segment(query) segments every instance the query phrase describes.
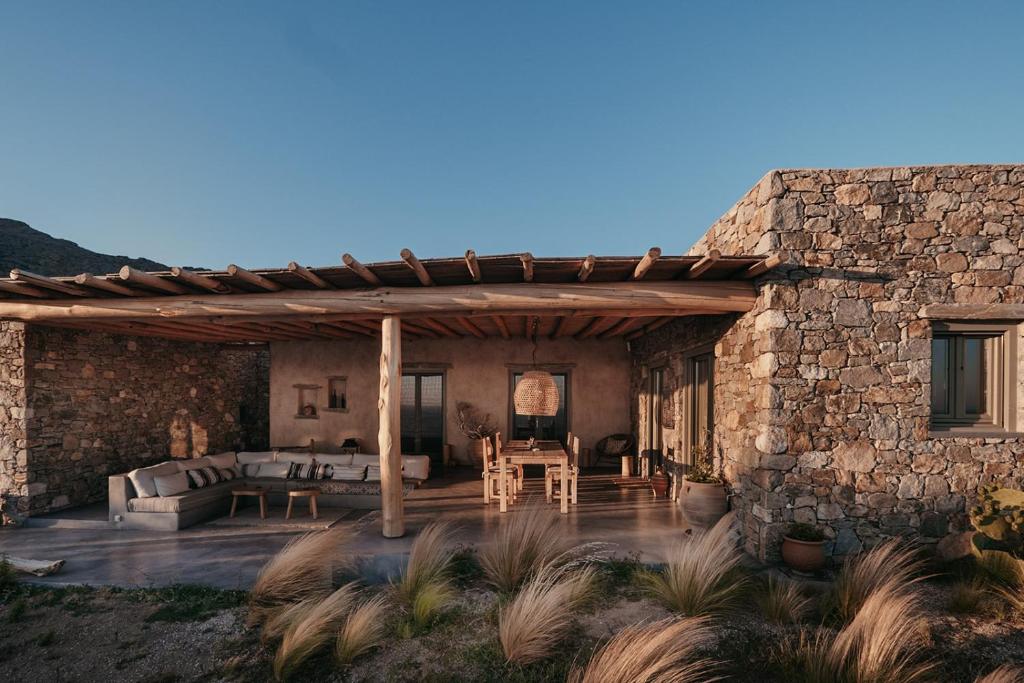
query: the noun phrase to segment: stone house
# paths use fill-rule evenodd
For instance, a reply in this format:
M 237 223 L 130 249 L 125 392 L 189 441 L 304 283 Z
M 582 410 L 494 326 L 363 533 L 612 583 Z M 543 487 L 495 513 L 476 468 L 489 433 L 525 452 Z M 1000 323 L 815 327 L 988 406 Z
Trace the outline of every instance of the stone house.
M 590 448 L 606 433 L 633 431 L 640 451 L 660 452 L 667 466 L 681 473 L 700 444 L 708 443 L 730 486 L 749 554 L 775 560 L 782 531 L 794 520 L 822 525 L 839 557 L 890 535 L 906 534 L 933 543 L 964 524 L 965 505 L 980 482 L 997 481 L 1020 486 L 1019 322 L 1024 320 L 1024 166 L 983 166 L 774 171 L 766 175 L 683 256 L 647 255 L 620 259 L 534 259 L 528 255 L 422 261 L 403 251 L 403 261 L 365 266 L 352 259 L 342 268 L 196 274 L 122 272 L 121 279 L 0 280 L 0 381 L 0 493 L 29 514 L 102 497 L 102 476 L 160 456 L 200 454 L 241 444 L 334 443 L 352 434 L 371 446 L 380 426 L 377 403 L 380 320 L 402 313 L 406 367 L 417 396 L 438 376 L 439 440 L 466 449 L 454 425 L 454 403 L 468 397 L 492 413 L 507 434 L 518 424 L 508 399 L 517 374 L 539 362 L 564 379 L 565 413 L 556 430 L 572 429 Z M 91 301 L 65 290 L 109 286 L 148 291 L 152 296 Z M 343 410 L 325 408 L 338 380 L 353 397 Z M 322 411 L 299 416 L 305 391 Z

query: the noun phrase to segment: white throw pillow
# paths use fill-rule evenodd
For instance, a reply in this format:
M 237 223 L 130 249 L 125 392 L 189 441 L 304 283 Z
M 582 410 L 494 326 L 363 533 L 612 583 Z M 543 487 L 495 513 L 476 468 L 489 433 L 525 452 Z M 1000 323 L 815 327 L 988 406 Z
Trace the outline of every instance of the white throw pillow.
M 205 456 L 211 464 L 211 465 L 219 469 L 224 469 L 232 467 L 237 463 L 235 452 L 224 452 L 218 454 Z
M 381 469 L 379 465 L 374 466 L 372 465 L 367 467 L 366 481 L 381 481 Z
M 154 481 L 155 476 L 163 476 L 173 474 L 179 471 L 178 463 L 170 461 L 151 466 L 134 470 L 128 473 L 128 477 L 134 487 L 137 497 L 143 498 L 157 496 L 157 492 Z
M 257 476 L 261 477 L 286 478 L 290 468 L 290 464 L 285 462 L 281 462 L 279 463 L 264 463 L 260 464 Z
M 154 477 L 155 488 L 159 496 L 164 497 L 177 495 L 189 490 L 189 486 L 188 473 L 183 471 L 172 474 Z
M 333 465 L 331 479 L 339 481 L 362 481 L 365 477 L 367 468 L 365 466 L 345 465 Z
M 203 456 L 205 457 L 185 459 L 177 461 L 179 471 L 185 471 L 213 466 L 209 458 L 210 457 Z

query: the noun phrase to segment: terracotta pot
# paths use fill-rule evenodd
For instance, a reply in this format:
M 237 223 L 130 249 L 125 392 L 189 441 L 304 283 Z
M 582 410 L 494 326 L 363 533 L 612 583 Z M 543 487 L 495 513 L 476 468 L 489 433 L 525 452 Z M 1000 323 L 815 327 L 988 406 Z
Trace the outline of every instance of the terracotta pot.
M 659 472 L 651 476 L 651 485 L 655 498 L 663 498 L 667 497 L 669 485 L 669 479 L 666 474 Z
M 795 570 L 809 573 L 820 571 L 825 565 L 825 551 L 824 546 L 827 541 L 803 541 L 784 536 L 781 550 L 782 558 L 786 565 Z
M 685 516 L 691 524 L 707 527 L 712 526 L 728 512 L 728 500 L 724 485 L 720 483 L 702 483 L 690 482 L 684 477 L 682 481 L 682 490 L 680 494 L 680 505 Z

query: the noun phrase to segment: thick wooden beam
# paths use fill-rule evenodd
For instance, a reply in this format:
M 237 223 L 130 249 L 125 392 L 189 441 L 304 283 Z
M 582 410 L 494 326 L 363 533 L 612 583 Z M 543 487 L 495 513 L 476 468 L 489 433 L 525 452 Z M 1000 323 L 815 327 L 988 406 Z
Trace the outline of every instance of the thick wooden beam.
M 88 292 L 72 284 L 68 284 L 50 277 L 37 274 L 19 269 L 11 269 L 10 274 L 11 280 L 42 289 L 54 291 L 67 296 L 75 296 L 79 297 L 88 296 Z
M 720 251 L 716 249 L 711 249 L 708 253 L 697 262 L 693 264 L 690 268 L 683 276 L 687 279 L 694 279 L 698 278 L 702 275 L 716 263 L 720 260 L 721 256 Z
M 403 248 L 400 253 L 402 260 L 413 270 L 421 284 L 426 287 L 434 286 L 434 282 L 422 264 L 409 248 Z
M 231 291 L 226 285 L 210 277 L 179 267 L 171 267 L 171 273 L 176 279 L 194 287 L 218 294 L 225 294 Z
M 774 254 L 752 265 L 740 274 L 740 277 L 747 279 L 754 278 L 764 274 L 770 270 L 780 265 L 784 257 L 780 254 Z
M 283 290 L 283 286 L 263 276 L 247 270 L 234 264 L 227 266 L 227 272 L 230 276 L 235 277 L 250 285 L 263 289 L 270 292 L 277 292 Z
M 23 283 L 9 280 L 0 280 L 0 291 L 23 295 L 28 297 L 45 299 L 51 297 L 51 294 L 45 290 L 30 286 Z
M 641 280 L 647 273 L 661 255 L 661 249 L 658 247 L 652 247 L 642 258 L 635 268 L 631 276 L 630 280 Z
M 486 336 L 480 329 L 467 318 L 462 316 L 459 316 L 454 319 L 468 332 L 472 335 L 478 338 L 485 338 Z
M 375 287 L 379 287 L 383 285 L 382 281 L 371 271 L 347 252 L 342 255 L 342 260 L 345 265 L 370 285 Z
M 166 280 L 154 275 L 133 268 L 129 266 L 124 266 L 118 271 L 118 276 L 121 280 L 150 289 L 174 295 L 190 294 L 188 289 L 176 283 Z
M 481 282 L 482 276 L 480 266 L 475 251 L 471 249 L 466 251 L 465 258 L 466 263 L 471 276 L 474 282 Z
M 75 276 L 74 281 L 77 285 L 89 288 L 123 296 L 143 296 L 146 294 L 138 290 L 134 290 L 121 284 L 113 282 L 105 278 L 95 276 L 88 273 L 83 273 Z
M 578 275 L 579 282 L 586 282 L 595 269 L 596 259 L 594 255 L 588 255 L 582 262 Z
M 36 321 L 76 318 L 115 319 L 174 318 L 202 318 L 215 323 L 230 319 L 262 321 L 272 317 L 310 319 L 330 315 L 343 320 L 358 316 L 374 318 L 385 315 L 433 316 L 554 315 L 638 317 L 700 313 L 749 312 L 756 299 L 755 287 L 748 281 L 654 281 L 574 284 L 541 283 L 527 284 L 484 284 L 421 288 L 404 287 L 350 290 L 289 290 L 261 294 L 251 293 L 226 296 L 199 293 L 180 297 L 148 297 L 23 301 L 0 300 L 0 318 Z
M 288 270 L 320 289 L 333 289 L 332 285 L 321 277 L 292 260 L 288 265 Z
M 401 412 L 401 333 L 402 323 L 398 316 L 385 316 L 382 321 L 378 414 L 379 418 L 378 443 L 380 456 L 382 519 L 382 535 L 387 538 L 398 538 L 405 534 L 404 524 L 400 418 Z
M 509 328 L 507 323 L 502 316 L 490 316 L 492 320 L 498 328 L 500 333 L 503 338 L 507 339 L 511 336 Z
M 523 280 L 528 283 L 533 281 L 534 277 L 534 256 L 528 252 L 521 255 L 520 257 L 523 267 Z

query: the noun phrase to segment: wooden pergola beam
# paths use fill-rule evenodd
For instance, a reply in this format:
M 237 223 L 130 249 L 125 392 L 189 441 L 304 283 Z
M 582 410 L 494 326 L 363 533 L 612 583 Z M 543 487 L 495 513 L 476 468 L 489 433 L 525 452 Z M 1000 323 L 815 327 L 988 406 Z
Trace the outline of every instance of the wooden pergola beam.
M 210 277 L 179 267 L 172 267 L 171 272 L 172 276 L 184 283 L 200 289 L 219 294 L 225 294 L 231 291 L 226 285 Z
M 720 251 L 716 249 L 712 249 L 704 256 L 691 266 L 689 270 L 685 272 L 684 277 L 687 279 L 694 279 L 698 278 L 719 261 L 721 257 Z
M 475 250 L 470 249 L 465 252 L 465 260 L 469 271 L 473 281 L 478 283 L 482 281 L 482 274 Z
M 523 281 L 528 283 L 533 282 L 534 276 L 534 258 L 532 254 L 527 252 L 520 256 L 523 268 Z
M 277 292 L 281 291 L 285 288 L 278 283 L 271 280 L 262 275 L 257 274 L 234 264 L 227 266 L 227 273 L 231 276 L 236 278 L 252 286 L 271 292 Z
M 574 336 L 578 340 L 586 339 L 605 330 L 619 321 L 619 317 L 615 316 L 601 316 L 596 318 L 589 323 Z
M 556 338 L 566 336 L 569 327 L 573 319 L 571 316 L 561 316 L 557 325 L 550 338 Z
M 422 286 L 431 287 L 435 284 L 426 269 L 409 248 L 403 248 L 400 253 L 402 259 L 413 271 Z
M 152 274 L 137 270 L 129 266 L 124 266 L 119 271 L 117 276 L 123 281 L 144 287 L 148 289 L 159 291 L 174 295 L 181 295 L 191 293 L 188 289 L 176 283 L 161 278 Z
M 757 295 L 750 281 L 655 281 L 570 284 L 482 284 L 423 288 L 396 287 L 365 290 L 291 290 L 261 294 L 249 293 L 230 296 L 199 294 L 181 297 L 135 297 L 119 299 L 47 299 L 36 301 L 0 301 L 0 318 L 33 321 L 73 319 L 94 319 L 195 318 L 218 322 L 231 319 L 259 321 L 275 317 L 305 319 L 333 316 L 342 320 L 354 317 L 377 318 L 390 315 L 423 316 L 559 315 L 636 317 L 700 313 L 746 312 L 752 309 Z
M 659 318 L 640 329 L 626 335 L 625 340 L 630 341 L 640 337 L 659 328 L 672 321 L 675 317 L 668 316 Z
M 469 318 L 459 316 L 454 319 L 470 334 L 478 338 L 484 338 L 487 336 L 476 325 L 471 322 Z
M 764 274 L 770 270 L 780 265 L 784 257 L 780 254 L 774 254 L 754 264 L 749 267 L 740 274 L 740 278 L 749 279 L 754 278 Z
M 146 294 L 137 290 L 132 289 L 121 284 L 113 282 L 105 278 L 95 276 L 88 273 L 83 273 L 75 276 L 74 281 L 79 286 L 106 292 L 123 296 L 145 296 Z
M 582 262 L 577 276 L 580 283 L 587 281 L 594 270 L 596 262 L 596 257 L 593 255 L 588 255 Z
M 333 289 L 332 285 L 318 275 L 294 261 L 291 261 L 288 265 L 288 270 L 316 287 L 320 289 Z
M 449 327 L 429 317 L 417 318 L 415 322 L 405 321 L 405 327 L 424 328 L 424 332 L 430 333 L 429 336 L 436 337 L 440 335 L 449 337 L 460 336 L 460 334 Z
M 639 318 L 624 318 L 611 327 L 597 335 L 599 339 L 607 339 L 621 335 L 628 332 L 643 320 Z
M 367 283 L 372 286 L 377 287 L 382 286 L 382 281 L 374 273 L 348 253 L 343 253 L 342 258 L 343 264 L 354 272 Z
M 505 339 L 510 338 L 511 334 L 507 323 L 502 316 L 490 316 L 490 317 L 497 327 L 501 335 Z
M 0 280 L 0 291 L 12 293 L 30 297 L 46 299 L 52 296 L 50 292 L 19 282 L 8 280 Z
M 647 273 L 661 255 L 661 249 L 658 247 L 652 247 L 642 258 L 635 268 L 631 276 L 630 280 L 642 280 Z
M 11 280 L 38 288 L 52 291 L 69 296 L 81 297 L 88 296 L 89 292 L 81 289 L 72 284 L 68 284 L 50 277 L 37 274 L 19 269 L 11 269 L 10 274 Z

